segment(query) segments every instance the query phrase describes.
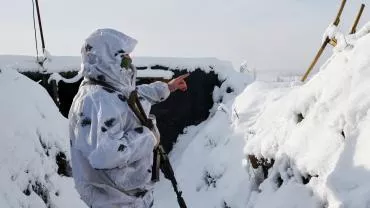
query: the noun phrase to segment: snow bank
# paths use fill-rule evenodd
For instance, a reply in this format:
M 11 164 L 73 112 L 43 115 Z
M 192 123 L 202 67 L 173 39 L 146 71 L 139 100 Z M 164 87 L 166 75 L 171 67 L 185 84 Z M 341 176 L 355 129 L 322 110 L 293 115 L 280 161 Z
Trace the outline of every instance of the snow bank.
M 1 140 L 0 153 L 0 207 L 36 207 L 40 208 L 45 207 L 57 208 L 72 207 L 85 207 L 75 190 L 72 178 L 59 175 L 59 173 L 69 174 L 63 170 L 63 159 L 69 160 L 69 141 L 68 137 L 67 120 L 62 117 L 48 94 L 41 86 L 15 71 L 2 68 L 0 74 L 0 101 L 1 105 L 0 112 Z M 61 163 L 60 167 L 56 164 Z
M 233 67 L 231 62 L 227 61 L 223 61 L 216 58 L 180 58 L 172 57 L 168 58 L 164 57 L 137 57 L 132 60 L 134 64 L 138 69 L 138 78 L 159 78 L 170 79 L 174 76 L 174 72 L 169 70 L 176 70 L 192 72 L 198 69 L 206 73 L 214 72 L 222 83 L 221 88 L 216 88 L 213 94 L 215 103 L 222 98 L 228 99 L 237 95 L 242 92 L 247 84 L 254 80 L 253 74 L 245 74 L 237 72 Z M 80 58 L 76 57 L 58 56 L 52 57 L 52 60 L 44 65 L 45 68 L 41 68 L 35 61 L 36 61 L 35 57 L 27 56 L 5 55 L 0 55 L 0 67 L 16 70 L 20 72 L 33 72 L 52 73 L 47 82 L 54 80 L 58 83 L 60 81 L 67 83 L 74 83 L 80 80 L 82 76 L 78 75 L 70 79 L 66 79 L 59 74 L 61 72 L 78 71 L 80 67 Z M 231 91 L 233 92 L 224 93 L 227 91 Z
M 242 149 L 244 142 L 242 132 L 234 131 L 231 120 L 231 107 L 234 99 L 250 82 L 250 76 L 234 71 L 229 71 L 227 80 L 223 82 L 220 88 L 215 89 L 213 95 L 215 103 L 207 120 L 196 126 L 190 126 L 185 129 L 183 134 L 178 137 L 177 142 L 170 155 L 171 162 L 175 171 L 175 174 L 188 207 L 196 208 L 211 207 L 244 207 L 250 192 L 250 181 L 241 162 L 244 156 Z M 156 185 L 154 208 L 169 207 L 178 207 L 175 194 L 172 189 L 171 184 L 165 179 L 161 177 L 161 181 Z M 233 90 L 229 91 L 225 89 L 228 87 Z
M 171 153 L 170 157 L 173 165 L 178 182 L 188 207 L 196 208 L 211 207 L 244 207 L 245 201 L 248 197 L 250 184 L 247 174 L 241 164 L 243 157 L 242 147 L 244 143 L 242 134 L 233 131 L 231 125 L 230 116 L 225 108 L 230 110 L 231 102 L 228 102 L 212 114 L 208 120 L 197 126 L 191 126 L 185 129 L 184 134 L 179 136 L 178 141 Z M 166 207 L 178 207 L 175 194 L 172 190 L 171 184 L 165 179 L 161 177 L 161 181 L 157 184 L 155 192 L 155 208 Z
M 138 78 L 158 78 L 171 79 L 174 74 L 171 70 L 178 70 L 192 72 L 199 69 L 207 73 L 213 72 L 217 74 L 219 80 L 223 82 L 221 89 L 216 89 L 216 91 L 224 92 L 229 88 L 233 89 L 232 97 L 243 91 L 246 85 L 254 79 L 252 74 L 242 74 L 233 69 L 232 63 L 228 61 L 223 61 L 216 58 L 199 58 L 153 57 L 133 57 L 133 63 L 138 69 Z M 73 83 L 79 81 L 81 78 L 80 74 L 71 79 L 67 79 L 58 74 L 59 72 L 79 71 L 81 62 L 79 57 L 58 56 L 52 57 L 52 60 L 45 63 L 44 68 L 40 67 L 36 62 L 36 58 L 30 56 L 0 55 L 0 67 L 16 70 L 20 72 L 33 72 L 52 73 L 48 81 L 56 80 L 56 82 L 63 81 L 66 83 Z M 216 94 L 214 99 L 218 99 L 220 96 Z
M 2 169 L 2 187 L 11 187 L 12 191 L 0 188 L 0 205 L 4 204 L 4 207 L 45 207 L 44 201 L 48 202 L 51 207 L 84 207 L 73 187 L 73 181 L 69 178 L 57 175 L 58 168 L 55 158 L 59 152 L 63 152 L 69 157 L 67 122 L 60 114 L 45 89 L 15 71 L 44 71 L 34 61 L 34 57 L 20 56 L 0 56 L 0 65 L 7 69 L 0 74 L 0 86 L 4 106 L 0 118 L 12 117 L 12 124 L 5 119 L 0 120 L 2 124 L 10 127 L 6 129 L 7 135 L 1 139 L 8 141 L 4 147 L 4 165 L 10 168 Z M 188 185 L 182 187 L 184 191 L 184 197 L 189 200 L 189 207 L 205 207 L 201 205 L 230 206 L 244 203 L 245 193 L 248 189 L 249 182 L 240 161 L 244 158 L 241 150 L 236 154 L 229 154 L 226 150 L 230 151 L 243 146 L 242 134 L 238 134 L 232 131 L 230 119 L 230 112 L 232 101 L 245 87 L 251 80 L 249 76 L 238 72 L 234 70 L 231 63 L 212 58 L 199 59 L 183 58 L 136 58 L 133 63 L 138 67 L 147 69 L 138 71 L 144 76 L 162 76 L 168 69 L 192 71 L 199 69 L 207 73 L 214 72 L 222 82 L 221 86 L 214 89 L 213 96 L 215 103 L 209 119 L 198 126 L 192 126 L 185 129 L 186 134 L 180 136 L 178 145 L 173 152 L 173 159 L 179 183 Z M 52 61 L 46 64 L 47 73 L 52 72 L 51 79 L 68 81 L 55 72 L 79 70 L 80 59 L 76 57 L 53 57 Z M 157 188 L 156 195 L 156 207 L 177 207 L 177 203 L 168 180 L 162 179 Z M 190 175 L 187 167 L 193 167 L 193 161 L 198 161 L 195 169 Z M 9 159 L 15 156 L 19 157 L 12 161 L 17 165 L 12 166 Z M 210 202 L 209 197 L 219 199 Z M 37 195 L 45 195 L 44 200 Z M 45 191 L 38 192 L 38 187 Z M 201 201 L 196 196 L 203 196 Z M 189 153 L 193 157 L 186 157 Z M 239 180 L 233 180 L 237 176 Z M 229 160 L 234 162 L 229 164 Z
M 66 56 L 58 56 L 52 57 L 52 60 L 45 63 L 45 69 L 41 68 L 37 61 L 36 57 L 31 56 L 9 55 L 0 55 L 0 67 L 5 68 L 17 70 L 20 72 L 29 71 L 33 72 L 34 71 L 39 71 L 41 72 L 46 70 L 50 73 L 68 71 L 77 71 L 80 69 L 81 59 L 80 57 Z
M 332 57 L 321 67 L 320 72 L 305 84 L 298 83 L 295 75 L 279 80 L 257 81 L 249 85 L 235 100 L 231 96 L 214 111 L 208 120 L 197 126 L 188 127 L 179 140 L 170 156 L 185 199 L 189 207 L 230 207 L 237 208 L 252 207 L 256 208 L 293 207 L 307 208 L 322 207 L 334 208 L 341 207 L 351 207 L 358 208 L 370 206 L 370 160 L 368 154 L 370 147 L 370 69 L 370 35 L 368 35 L 370 24 L 367 24 L 359 33 L 349 36 L 344 36 L 346 42 L 339 41 Z M 172 189 L 169 183 L 163 179 L 156 187 L 155 198 L 155 207 L 177 207 L 175 194 L 169 195 Z M 253 169 L 248 156 L 255 156 L 262 167 Z M 266 179 L 264 175 L 263 166 L 266 169 Z M 276 75 L 265 75 L 270 78 Z M 341 34 L 335 34 L 336 38 Z
M 254 178 L 261 177 L 261 170 L 252 170 L 247 156 L 253 155 L 262 161 L 262 157 L 274 165 L 269 170 L 267 179 L 258 186 L 252 187 L 253 191 L 247 203 L 247 207 L 330 207 L 370 207 L 370 161 L 368 154 L 370 147 L 370 113 L 370 35 L 366 35 L 363 31 L 368 31 L 369 24 L 357 34 L 345 38 L 351 41 L 339 46 L 342 50 L 336 51 L 331 58 L 321 67 L 320 72 L 304 85 L 297 85 L 287 82 L 276 83 L 256 82 L 247 87 L 234 103 L 234 128 L 238 131 L 243 131 L 246 143 L 244 149 L 246 169 L 256 171 L 250 175 Z

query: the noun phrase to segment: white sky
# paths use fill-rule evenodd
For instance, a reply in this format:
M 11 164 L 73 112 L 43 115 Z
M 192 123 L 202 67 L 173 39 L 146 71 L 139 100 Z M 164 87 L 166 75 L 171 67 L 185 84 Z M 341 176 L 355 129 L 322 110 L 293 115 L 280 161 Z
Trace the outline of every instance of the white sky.
M 136 38 L 139 42 L 133 55 L 140 56 L 193 57 L 216 57 L 220 59 L 233 61 L 234 66 L 238 66 L 244 59 L 251 66 L 260 70 L 280 70 L 284 69 L 302 71 L 306 69 L 320 45 L 322 33 L 333 19 L 340 4 L 340 0 L 181 0 L 130 0 L 58 0 L 39 0 L 47 49 L 53 55 L 78 56 L 83 41 L 95 28 L 110 27 L 121 31 Z M 1 32 L 0 45 L 0 54 L 35 55 L 32 15 L 32 0 L 1 0 L 0 19 Z M 362 2 L 368 4 L 370 0 L 349 0 L 342 17 L 344 31 L 348 31 Z M 366 8 L 360 26 L 369 21 L 370 13 Z

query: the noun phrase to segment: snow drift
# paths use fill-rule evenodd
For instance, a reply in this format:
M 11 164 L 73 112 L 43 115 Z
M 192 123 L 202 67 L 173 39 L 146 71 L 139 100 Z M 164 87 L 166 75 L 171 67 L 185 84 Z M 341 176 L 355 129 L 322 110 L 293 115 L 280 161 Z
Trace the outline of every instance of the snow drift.
M 370 147 L 370 118 L 369 114 L 370 106 L 370 37 L 369 24 L 355 35 L 348 36 L 335 48 L 333 56 L 321 67 L 320 71 L 307 84 L 294 86 L 290 83 L 268 83 L 258 82 L 251 85 L 237 98 L 233 108 L 238 112 L 239 119 L 235 119 L 235 128 L 243 130 L 246 143 L 244 149 L 245 159 L 252 155 L 259 159 L 259 162 L 268 161 L 272 167 L 268 171 L 268 177 L 259 186 L 254 188 L 247 205 L 251 207 L 364 207 L 370 206 L 370 186 L 369 182 L 370 172 L 370 161 L 368 154 Z M 257 170 L 250 175 L 257 180 L 261 173 Z M 246 168 L 250 169 L 248 160 Z
M 370 160 L 367 153 L 370 148 L 370 127 L 370 53 L 368 49 L 370 45 L 370 23 L 355 35 L 345 36 L 346 40 L 339 43 L 332 56 L 321 68 L 319 72 L 306 84 L 294 82 L 295 76 L 291 79 L 265 82 L 259 81 L 252 83 L 235 99 L 225 100 L 208 120 L 197 126 L 187 128 L 186 133 L 181 136 L 171 155 L 184 195 L 189 207 L 231 207 L 278 208 L 301 207 L 352 207 L 357 208 L 370 206 Z M 163 182 L 157 185 L 156 196 L 156 207 L 176 207 L 175 198 L 168 195 L 169 185 Z M 256 157 L 259 168 L 253 169 L 249 157 Z
M 67 162 L 69 158 L 69 143 L 67 127 L 68 123 L 66 119 L 61 116 L 57 108 L 52 100 L 45 90 L 39 85 L 13 70 L 2 69 L 0 73 L 0 101 L 1 105 L 0 112 L 1 140 L 0 153 L 0 207 L 35 207 L 40 208 L 45 207 L 85 207 L 74 188 L 73 179 L 65 176 L 69 174 Z
M 9 132 L 25 132 L 16 140 L 11 136 L 4 138 L 8 144 L 3 148 L 17 146 L 21 143 L 25 153 L 15 152 L 5 153 L 11 158 L 14 154 L 23 156 L 13 161 L 16 164 L 25 164 L 7 173 L 10 177 L 17 174 L 24 175 L 21 182 L 16 182 L 21 179 L 8 180 L 9 177 L 4 177 L 4 183 L 14 183 L 18 191 L 14 193 L 6 189 L 1 189 L 5 196 L 10 195 L 14 200 L 8 203 L 4 203 L 4 207 L 85 207 L 73 187 L 73 181 L 69 178 L 57 174 L 60 170 L 58 163 L 61 151 L 69 160 L 69 153 L 67 129 L 67 120 L 60 115 L 56 106 L 43 88 L 17 72 L 34 71 L 43 71 L 33 61 L 33 57 L 21 56 L 0 56 L 0 65 L 5 66 L 3 70 L 1 84 L 3 104 L 3 113 L 17 112 L 12 116 L 15 125 L 10 125 Z M 211 110 L 214 115 L 220 106 L 221 118 L 226 109 L 221 102 L 227 102 L 240 93 L 250 81 L 250 76 L 233 71 L 230 63 L 212 59 L 153 58 L 139 58 L 137 62 L 138 67 L 147 68 L 161 68 L 166 67 L 180 71 L 184 70 L 192 72 L 201 70 L 207 73 L 214 72 L 221 83 L 219 87 L 215 87 L 211 96 L 215 104 Z M 78 59 L 71 57 L 54 57 L 48 68 L 47 73 L 51 72 L 72 71 L 78 67 Z M 211 173 L 204 172 L 200 181 L 199 188 L 200 190 L 203 182 L 213 184 L 212 178 L 207 178 Z M 167 196 L 172 194 L 172 187 L 165 187 L 164 191 Z M 157 196 L 156 202 L 160 207 L 161 198 Z M 1 120 L 3 124 L 7 123 L 5 114 Z M 37 164 L 29 164 L 30 157 L 33 162 L 38 160 Z M 190 132 L 197 127 L 191 127 L 185 130 Z M 178 148 L 177 154 L 181 155 L 182 148 Z M 210 139 L 210 148 L 214 145 L 214 141 Z M 241 151 L 237 160 L 243 159 Z M 161 183 L 168 185 L 168 181 L 162 180 Z M 191 140 L 184 140 L 184 146 Z M 21 121 L 25 125 L 18 125 Z M 28 113 L 19 112 L 19 109 Z M 227 115 L 225 122 L 229 120 Z M 34 167 L 29 170 L 28 166 Z M 238 163 L 234 165 L 241 167 Z

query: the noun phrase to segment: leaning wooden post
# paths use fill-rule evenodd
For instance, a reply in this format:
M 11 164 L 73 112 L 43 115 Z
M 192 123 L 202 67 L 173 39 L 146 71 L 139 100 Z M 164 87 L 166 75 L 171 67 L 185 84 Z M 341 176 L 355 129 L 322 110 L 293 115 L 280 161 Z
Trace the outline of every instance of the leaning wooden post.
M 302 82 L 306 82 L 305 81 L 307 78 L 309 74 L 310 73 L 317 62 L 319 58 L 322 54 L 327 45 L 330 41 L 330 40 L 327 36 L 324 42 L 317 53 L 314 59 L 311 63 L 308 69 L 304 75 L 301 80 Z
M 331 40 L 330 41 L 329 37 L 326 37 L 325 41 L 324 41 L 316 55 L 314 59 L 311 63 L 308 69 L 302 78 L 301 81 L 304 82 L 307 78 L 309 74 L 312 70 L 313 68 L 316 64 L 318 60 L 322 54 L 327 45 L 329 44 Z M 342 0 L 342 2 L 336 17 L 334 21 L 333 25 L 338 26 L 340 22 L 340 18 L 343 11 L 344 7 L 346 3 L 346 0 Z
M 365 4 L 362 4 L 359 11 L 357 15 L 354 23 L 351 29 L 350 34 L 352 34 L 356 33 L 356 30 L 361 17 L 365 7 Z

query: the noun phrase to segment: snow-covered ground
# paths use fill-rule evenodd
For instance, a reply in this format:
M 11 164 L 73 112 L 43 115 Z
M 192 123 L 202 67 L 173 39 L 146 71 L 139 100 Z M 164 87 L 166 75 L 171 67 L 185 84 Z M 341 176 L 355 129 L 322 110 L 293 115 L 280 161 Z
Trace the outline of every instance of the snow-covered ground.
M 24 56 L 0 56 L 0 94 L 1 99 L 0 120 L 3 144 L 0 148 L 1 155 L 0 182 L 0 207 L 85 207 L 74 188 L 73 180 L 68 177 L 57 175 L 58 168 L 56 158 L 59 152 L 63 152 L 69 160 L 69 143 L 67 127 L 68 121 L 60 115 L 56 107 L 46 91 L 39 85 L 18 72 L 31 71 L 42 71 L 34 61 L 34 57 Z M 220 88 L 216 87 L 213 94 L 215 100 L 229 100 L 241 92 L 250 81 L 248 75 L 240 74 L 232 68 L 231 63 L 214 59 L 146 58 L 137 58 L 138 66 L 145 66 L 149 67 L 158 65 L 178 69 L 185 69 L 191 72 L 199 68 L 206 72 L 215 71 L 218 75 L 220 80 L 225 80 Z M 55 72 L 76 70 L 79 64 L 77 57 L 53 57 L 52 62 L 46 64 L 48 72 Z M 172 195 L 172 187 L 164 190 L 166 194 Z M 232 88 L 233 92 L 226 92 L 228 87 Z M 188 132 L 198 127 L 189 127 Z M 62 80 L 58 75 L 54 74 L 55 78 Z M 241 151 L 238 160 L 242 160 Z M 180 147 L 176 154 L 181 154 Z M 163 185 L 168 183 L 162 180 Z M 219 106 L 215 105 L 215 109 Z
M 220 78 L 228 78 L 220 88 L 216 88 L 213 94 L 215 101 L 222 100 L 211 109 L 210 117 L 199 125 L 187 127 L 184 134 L 179 136 L 178 141 L 170 155 L 179 184 L 188 207 L 195 208 L 241 208 L 248 207 L 260 208 L 327 207 L 331 208 L 346 207 L 362 208 L 370 206 L 370 160 L 367 153 L 370 148 L 370 45 L 369 24 L 354 35 L 346 37 L 345 41 L 340 42 L 333 55 L 306 84 L 298 83 L 296 73 L 289 76 L 278 74 L 279 79 L 273 78 L 277 74 L 266 74 L 267 79 L 257 81 L 247 86 L 250 78 L 229 69 L 216 68 Z M 54 158 L 60 152 L 65 152 L 69 158 L 68 150 L 67 121 L 61 116 L 44 89 L 16 72 L 14 68 L 21 70 L 19 66 L 0 72 L 0 120 L 2 135 L 0 166 L 0 207 L 46 207 L 37 193 L 46 193 L 46 199 L 55 207 L 84 207 L 73 188 L 73 183 L 71 179 L 57 174 L 58 167 Z M 162 178 L 155 188 L 155 208 L 178 207 L 175 195 L 169 182 Z M 264 181 L 261 169 L 253 169 L 248 159 L 250 154 L 273 165 Z M 182 66 L 168 59 L 163 59 L 161 63 L 176 68 Z M 148 59 L 144 65 L 157 65 L 158 60 Z M 225 92 L 226 86 L 232 86 L 235 92 L 229 93 Z M 77 61 L 68 65 L 67 69 L 77 65 Z M 65 69 L 62 63 L 54 69 Z M 193 60 L 182 65 L 195 65 Z M 8 57 L 0 57 L 0 62 L 5 59 L 9 62 Z M 216 70 L 206 64 L 207 69 Z M 37 191 L 39 186 L 43 191 Z
M 69 155 L 68 122 L 59 112 L 53 101 L 45 90 L 38 84 L 24 76 L 13 70 L 1 69 L 0 76 L 0 123 L 1 129 L 0 144 L 0 207 L 6 208 L 7 207 L 17 208 L 21 207 L 44 208 L 49 207 L 53 208 L 60 207 L 85 207 L 79 198 L 75 190 L 72 178 L 62 176 L 58 174 L 57 156 L 63 153 L 68 161 Z
M 239 115 L 240 119 L 235 121 L 236 128 L 244 129 L 246 144 L 244 148 L 245 158 L 249 155 L 254 155 L 260 158 L 271 159 L 275 160 L 274 166 L 270 169 L 269 176 L 252 195 L 248 203 L 249 207 L 370 207 L 370 201 L 370 160 L 367 153 L 370 148 L 369 132 L 370 126 L 370 118 L 368 114 L 370 107 L 370 54 L 369 49 L 370 45 L 369 24 L 355 35 L 346 37 L 348 45 L 339 45 L 332 57 L 323 65 L 320 71 L 307 84 L 294 86 L 290 84 L 275 84 L 258 82 L 251 85 L 237 98 L 234 107 Z M 308 184 L 303 184 L 302 177 L 306 178 L 312 176 Z
M 346 37 L 348 45 L 339 44 L 331 58 L 321 67 L 320 71 L 306 84 L 298 83 L 296 75 L 277 80 L 265 74 L 271 80 L 257 81 L 249 85 L 235 100 L 231 99 L 216 111 L 207 121 L 196 127 L 189 127 L 185 134 L 181 136 L 171 155 L 184 195 L 189 207 L 252 207 L 256 208 L 331 207 L 351 207 L 358 208 L 370 206 L 370 160 L 368 154 L 370 147 L 370 81 L 370 37 L 369 24 L 356 34 Z M 164 182 L 158 184 L 156 192 L 156 207 L 176 207 L 175 196 L 168 197 L 169 185 Z M 261 169 L 253 169 L 248 159 L 248 155 L 254 155 L 262 162 L 263 158 L 274 165 L 269 169 L 267 179 L 263 181 L 263 173 Z

